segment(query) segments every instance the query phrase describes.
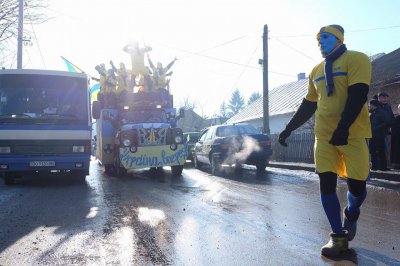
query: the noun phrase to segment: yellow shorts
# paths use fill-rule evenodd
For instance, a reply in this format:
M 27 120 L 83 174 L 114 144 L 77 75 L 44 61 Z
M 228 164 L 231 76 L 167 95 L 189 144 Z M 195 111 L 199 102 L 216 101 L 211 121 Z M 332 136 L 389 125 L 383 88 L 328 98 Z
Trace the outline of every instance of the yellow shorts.
M 340 177 L 347 177 L 362 181 L 366 180 L 370 172 L 369 155 L 369 151 L 366 139 L 348 139 L 348 145 L 338 146 L 331 145 L 328 140 L 316 139 L 314 149 L 315 166 L 318 173 L 329 172 L 334 172 Z

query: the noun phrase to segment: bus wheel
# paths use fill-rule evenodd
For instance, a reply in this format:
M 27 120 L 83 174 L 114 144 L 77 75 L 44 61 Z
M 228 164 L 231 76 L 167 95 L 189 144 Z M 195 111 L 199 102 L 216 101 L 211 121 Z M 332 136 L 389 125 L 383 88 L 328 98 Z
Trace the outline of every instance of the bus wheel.
M 16 184 L 15 183 L 15 179 L 13 175 L 9 174 L 5 174 L 4 179 L 4 184 L 9 186 L 10 185 Z
M 116 171 L 117 177 L 126 177 L 127 175 L 127 171 L 126 169 L 122 167 L 118 167 L 117 169 L 116 167 Z
M 86 181 L 86 173 L 84 172 L 77 172 L 73 177 L 73 178 L 76 182 L 81 183 L 82 181 L 82 183 Z
M 126 177 L 127 175 L 127 170 L 122 166 L 121 165 L 120 161 L 118 155 L 115 161 L 115 165 L 114 166 L 117 177 Z

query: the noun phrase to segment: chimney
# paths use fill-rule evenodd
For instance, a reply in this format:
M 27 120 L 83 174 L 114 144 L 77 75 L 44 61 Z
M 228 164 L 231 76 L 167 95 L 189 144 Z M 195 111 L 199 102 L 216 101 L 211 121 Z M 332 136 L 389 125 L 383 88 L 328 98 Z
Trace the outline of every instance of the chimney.
M 306 78 L 305 73 L 301 72 L 303 73 L 300 73 L 297 75 L 298 81 L 302 79 L 305 79 Z

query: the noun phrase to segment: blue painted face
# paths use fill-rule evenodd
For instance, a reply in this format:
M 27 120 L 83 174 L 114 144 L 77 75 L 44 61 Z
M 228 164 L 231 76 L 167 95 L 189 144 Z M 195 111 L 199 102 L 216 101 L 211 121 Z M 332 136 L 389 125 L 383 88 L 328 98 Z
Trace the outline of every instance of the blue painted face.
M 320 34 L 320 37 L 318 41 L 321 53 L 324 57 L 330 53 L 339 43 L 339 41 L 333 34 L 326 32 L 324 32 Z

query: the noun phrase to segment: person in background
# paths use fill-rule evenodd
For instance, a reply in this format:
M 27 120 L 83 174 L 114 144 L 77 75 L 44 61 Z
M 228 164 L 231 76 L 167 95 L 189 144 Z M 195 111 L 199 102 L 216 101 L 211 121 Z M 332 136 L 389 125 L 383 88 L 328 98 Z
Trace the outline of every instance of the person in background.
M 378 100 L 381 104 L 382 110 L 384 110 L 387 117 L 387 124 L 385 127 L 385 157 L 388 162 L 390 162 L 390 154 L 391 154 L 390 150 L 391 146 L 390 141 L 391 141 L 390 137 L 391 131 L 391 126 L 393 122 L 394 119 L 394 115 L 391 107 L 389 103 L 389 95 L 385 92 L 380 92 L 378 95 Z
M 371 130 L 367 102 L 367 97 L 371 80 L 372 67 L 368 56 L 360 52 L 347 50 L 344 42 L 344 29 L 339 25 L 329 25 L 321 28 L 317 35 L 318 44 L 324 61 L 315 66 L 309 75 L 308 92 L 301 105 L 285 128 L 280 134 L 278 139 L 281 145 L 287 146 L 286 141 L 292 131 L 304 124 L 315 112 L 315 147 L 314 154 L 316 170 L 319 176 L 321 201 L 332 230 L 329 242 L 321 248 L 321 254 L 330 257 L 335 257 L 348 250 L 348 241 L 352 241 L 356 234 L 357 224 L 360 214 L 360 208 L 366 197 L 366 180 L 369 174 L 369 153 L 366 138 L 371 138 Z M 338 176 L 347 178 L 347 205 L 343 211 L 343 225 L 341 219 L 341 207 L 336 191 Z
M 397 115 L 394 120 L 392 124 L 391 133 L 391 161 L 393 168 L 398 169 L 400 169 L 400 105 L 399 103 L 397 110 Z
M 371 157 L 371 170 L 378 170 L 387 171 L 387 162 L 385 154 L 385 144 L 386 130 L 386 126 L 388 122 L 388 118 L 386 114 L 378 100 L 370 100 L 369 105 L 370 118 L 372 133 L 372 137 L 369 142 L 369 146 Z

